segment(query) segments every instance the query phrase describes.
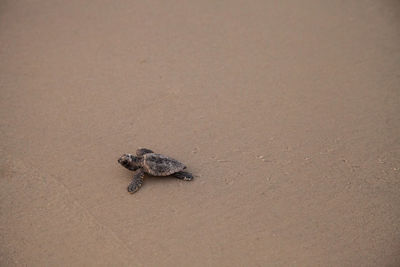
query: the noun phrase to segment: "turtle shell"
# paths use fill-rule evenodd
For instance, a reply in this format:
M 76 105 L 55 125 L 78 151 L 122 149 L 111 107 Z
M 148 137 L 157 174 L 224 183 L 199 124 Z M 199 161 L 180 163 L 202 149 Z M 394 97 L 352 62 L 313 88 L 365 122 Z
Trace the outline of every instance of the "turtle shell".
M 174 159 L 160 154 L 153 153 L 149 153 L 144 155 L 143 156 L 143 167 L 147 173 L 148 173 L 155 176 L 167 176 L 177 172 L 181 171 L 187 167 L 182 163 Z

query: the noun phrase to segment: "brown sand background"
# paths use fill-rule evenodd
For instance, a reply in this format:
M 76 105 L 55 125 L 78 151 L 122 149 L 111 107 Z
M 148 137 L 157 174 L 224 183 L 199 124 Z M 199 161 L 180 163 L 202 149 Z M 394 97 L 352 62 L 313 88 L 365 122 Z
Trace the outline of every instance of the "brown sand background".
M 81 1 L 0 1 L 1 168 L 0 193 L 0 266 L 395 266 L 400 266 L 400 119 L 400 1 Z M 116 159 L 124 152 L 134 152 L 138 146 L 147 147 L 184 161 L 197 177 L 192 183 L 175 179 L 148 178 L 138 194 L 130 195 L 125 191 L 132 174 L 118 165 Z

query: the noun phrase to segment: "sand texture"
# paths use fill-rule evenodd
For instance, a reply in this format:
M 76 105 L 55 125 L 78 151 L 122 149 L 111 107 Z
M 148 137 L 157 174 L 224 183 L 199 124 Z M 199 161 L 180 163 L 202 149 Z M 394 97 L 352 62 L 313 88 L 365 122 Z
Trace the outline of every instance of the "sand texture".
M 86 1 L 71 0 L 67 1 L 0 1 L 0 134 L 0 266 L 400 266 L 400 1 L 389 0 L 275 1 Z M 133 174 L 116 163 L 122 153 L 134 153 L 137 147 L 146 147 L 181 160 L 196 177 L 190 182 L 169 178 L 145 177 L 144 186 L 131 196 L 126 190 Z

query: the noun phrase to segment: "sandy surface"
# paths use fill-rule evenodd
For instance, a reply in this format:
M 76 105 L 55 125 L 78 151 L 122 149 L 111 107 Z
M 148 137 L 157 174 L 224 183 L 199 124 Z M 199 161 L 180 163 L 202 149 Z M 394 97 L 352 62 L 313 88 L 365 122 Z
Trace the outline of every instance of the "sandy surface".
M 0 266 L 363 266 L 400 266 L 400 5 L 398 1 L 199 1 L 0 1 L 1 170 L 0 191 Z M 196 176 L 193 182 L 147 177 L 141 190 L 132 196 L 125 191 L 133 173 L 119 166 L 116 160 L 122 153 L 133 152 L 141 145 L 182 160 Z

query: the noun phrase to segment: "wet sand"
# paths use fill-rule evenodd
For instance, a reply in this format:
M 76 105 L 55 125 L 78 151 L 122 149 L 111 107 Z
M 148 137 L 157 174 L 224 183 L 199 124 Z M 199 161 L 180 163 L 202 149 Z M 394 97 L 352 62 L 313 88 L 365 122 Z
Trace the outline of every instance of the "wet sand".
M 0 191 L 0 266 L 400 266 L 400 92 L 400 3 L 396 1 L 216 1 L 74 1 L 1 1 L 0 8 L 1 168 Z M 195 175 L 194 181 L 187 182 L 172 178 L 146 177 L 144 185 L 134 196 L 125 191 L 133 173 L 118 165 L 117 158 L 123 153 L 133 153 L 137 147 L 147 147 L 183 161 Z

